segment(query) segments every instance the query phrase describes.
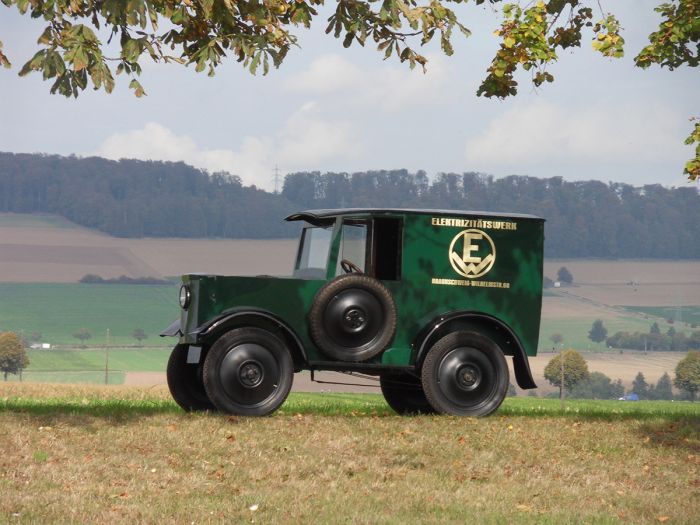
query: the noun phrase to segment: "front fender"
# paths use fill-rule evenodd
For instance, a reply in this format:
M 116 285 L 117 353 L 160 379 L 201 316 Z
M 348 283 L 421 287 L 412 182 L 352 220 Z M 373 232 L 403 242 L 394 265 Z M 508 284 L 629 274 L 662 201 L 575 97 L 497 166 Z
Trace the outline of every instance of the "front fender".
M 297 353 L 296 357 L 300 358 L 301 362 L 308 362 L 306 351 L 300 339 L 292 328 L 278 317 L 269 311 L 253 308 L 230 310 L 212 319 L 201 325 L 186 335 L 194 337 L 198 344 L 204 344 L 214 340 L 227 331 L 235 327 L 246 325 L 258 326 L 281 332 Z
M 179 336 L 183 335 L 181 328 L 181 320 L 182 319 L 178 318 L 170 324 L 164 331 L 160 333 L 160 337 Z

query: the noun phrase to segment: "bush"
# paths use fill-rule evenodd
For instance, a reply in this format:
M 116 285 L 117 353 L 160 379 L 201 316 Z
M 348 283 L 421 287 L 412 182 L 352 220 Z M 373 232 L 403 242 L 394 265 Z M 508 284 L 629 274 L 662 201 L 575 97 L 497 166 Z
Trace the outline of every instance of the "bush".
M 609 377 L 602 373 L 598 372 L 591 372 L 589 378 L 576 385 L 570 392 L 569 397 L 579 399 L 617 399 L 624 395 L 624 388 L 620 379 L 613 383 Z
M 123 275 L 117 278 L 105 279 L 100 276 L 92 274 L 87 274 L 79 280 L 80 283 L 91 284 L 127 284 L 150 285 L 156 285 L 171 284 L 171 281 L 154 277 L 140 277 L 134 278 Z

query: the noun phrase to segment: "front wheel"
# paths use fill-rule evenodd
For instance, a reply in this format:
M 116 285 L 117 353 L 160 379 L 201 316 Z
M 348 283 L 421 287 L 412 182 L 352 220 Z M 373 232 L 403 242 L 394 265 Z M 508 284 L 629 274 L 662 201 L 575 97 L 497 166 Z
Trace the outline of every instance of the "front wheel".
M 424 361 L 421 374 L 422 384 L 427 398 L 433 408 L 440 413 L 476 417 L 491 414 L 500 406 L 506 395 L 509 383 L 508 369 L 502 349 L 490 339 L 475 332 L 457 331 L 444 336 L 431 347 Z
M 215 410 L 215 406 L 208 397 L 204 387 L 202 365 L 198 363 L 188 363 L 189 345 L 178 344 L 174 348 L 168 361 L 166 374 L 168 386 L 172 396 L 178 405 L 186 411 L 198 411 Z
M 209 398 L 220 411 L 231 414 L 247 416 L 265 416 L 277 410 L 287 397 L 292 385 L 294 369 L 291 355 L 286 345 L 278 338 L 267 330 L 253 327 L 233 329 L 223 335 L 212 345 L 204 364 L 204 385 Z

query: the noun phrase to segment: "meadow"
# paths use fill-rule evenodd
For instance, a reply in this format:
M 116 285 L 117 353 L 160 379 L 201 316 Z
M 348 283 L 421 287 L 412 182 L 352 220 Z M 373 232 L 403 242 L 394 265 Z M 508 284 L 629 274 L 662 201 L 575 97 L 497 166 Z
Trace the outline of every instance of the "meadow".
M 92 336 L 86 343 L 92 345 L 112 344 L 117 345 L 133 345 L 138 342 L 131 335 L 135 328 L 142 328 L 149 337 L 142 344 L 163 346 L 163 342 L 158 336 L 180 313 L 177 301 L 178 285 L 142 285 L 58 283 L 0 283 L 0 330 L 12 330 L 27 336 L 33 332 L 41 332 L 43 341 L 51 344 L 79 346 L 81 342 L 72 336 L 83 327 L 88 329 Z M 109 329 L 109 342 L 106 336 Z
M 688 324 L 700 325 L 700 306 L 679 306 L 653 307 L 645 306 L 625 306 L 626 309 L 649 316 L 673 321 Z
M 568 402 L 562 413 L 558 401 L 522 398 L 508 399 L 495 415 L 482 419 L 433 416 L 400 417 L 392 413 L 379 395 L 292 394 L 280 411 L 268 418 L 255 419 L 208 414 L 184 414 L 162 389 L 15 384 L 0 384 L 0 523 L 123 523 L 144 522 L 197 523 L 246 522 L 273 523 L 465 523 L 695 523 L 700 512 L 700 404 L 680 403 Z

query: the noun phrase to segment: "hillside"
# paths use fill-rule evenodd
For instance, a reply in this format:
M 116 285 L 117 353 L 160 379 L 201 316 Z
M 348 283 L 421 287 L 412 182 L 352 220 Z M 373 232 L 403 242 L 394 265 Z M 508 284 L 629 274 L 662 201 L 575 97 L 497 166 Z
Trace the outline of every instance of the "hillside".
M 130 277 L 169 277 L 193 272 L 248 275 L 265 274 L 276 275 L 290 273 L 296 248 L 296 240 L 265 241 L 261 240 L 200 239 L 130 239 L 113 237 L 98 231 L 78 226 L 60 217 L 50 215 L 0 214 L 0 282 L 55 283 L 76 282 L 88 272 L 106 278 L 114 278 L 123 275 Z
M 244 186 L 238 177 L 225 173 L 209 174 L 181 163 L 70 157 L 0 153 L 0 212 L 54 214 L 114 236 L 132 238 L 151 237 L 265 239 L 295 237 L 296 227 L 281 220 L 291 211 L 312 208 L 363 207 L 406 207 L 531 213 L 545 218 L 546 252 L 547 257 L 700 259 L 700 196 L 696 186 L 669 189 L 658 185 L 635 187 L 626 184 L 591 181 L 568 182 L 559 177 L 544 179 L 527 176 L 511 176 L 500 179 L 477 173 L 440 173 L 430 180 L 425 172 L 400 170 L 341 173 L 302 172 L 287 175 L 280 195 Z

